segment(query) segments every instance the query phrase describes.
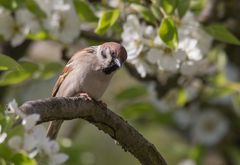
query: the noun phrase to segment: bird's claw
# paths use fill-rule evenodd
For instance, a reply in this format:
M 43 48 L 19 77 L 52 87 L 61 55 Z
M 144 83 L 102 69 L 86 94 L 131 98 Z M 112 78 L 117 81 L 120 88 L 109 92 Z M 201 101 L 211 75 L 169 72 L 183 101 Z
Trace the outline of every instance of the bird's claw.
M 92 101 L 92 98 L 86 93 L 80 93 L 79 96 L 83 98 L 84 99 L 86 100 L 84 101 Z

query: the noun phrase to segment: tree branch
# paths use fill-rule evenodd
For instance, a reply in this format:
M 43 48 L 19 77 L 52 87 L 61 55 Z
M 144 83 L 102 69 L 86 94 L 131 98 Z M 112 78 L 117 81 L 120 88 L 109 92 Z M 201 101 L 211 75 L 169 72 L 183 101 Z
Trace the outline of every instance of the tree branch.
M 120 44 L 121 40 L 115 38 L 104 36 L 102 36 L 98 35 L 91 31 L 85 30 L 81 30 L 81 32 L 80 37 L 93 40 L 101 42 L 119 42 Z
M 29 115 L 35 113 L 40 114 L 40 119 L 39 124 L 45 122 L 56 120 L 69 120 L 77 118 L 82 118 L 95 125 L 98 129 L 103 131 L 119 142 L 119 143 L 125 151 L 129 151 L 131 153 L 144 165 L 166 165 L 166 163 L 162 156 L 158 152 L 154 145 L 149 142 L 135 129 L 131 126 L 123 119 L 110 110 L 102 106 L 96 101 L 86 101 L 79 97 L 72 97 L 68 98 L 58 97 L 54 97 L 56 98 L 51 98 L 40 100 L 29 101 L 20 106 L 20 110 L 24 113 Z

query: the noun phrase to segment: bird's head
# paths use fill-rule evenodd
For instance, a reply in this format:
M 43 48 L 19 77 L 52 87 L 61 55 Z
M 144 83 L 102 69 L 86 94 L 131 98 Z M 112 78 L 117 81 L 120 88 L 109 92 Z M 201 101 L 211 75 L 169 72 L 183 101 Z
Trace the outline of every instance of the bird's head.
M 109 74 L 115 71 L 122 66 L 124 62 L 125 62 L 127 58 L 127 54 L 126 50 L 121 44 L 114 42 L 107 42 L 103 44 L 99 46 L 98 45 L 97 52 L 97 56 L 100 61 L 102 65 L 102 70 L 104 73 Z

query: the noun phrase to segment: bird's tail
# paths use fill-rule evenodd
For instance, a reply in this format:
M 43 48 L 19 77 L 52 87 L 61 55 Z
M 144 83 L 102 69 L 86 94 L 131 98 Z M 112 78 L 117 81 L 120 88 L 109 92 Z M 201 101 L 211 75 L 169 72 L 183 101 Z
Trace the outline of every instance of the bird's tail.
M 48 137 L 52 140 L 56 139 L 58 133 L 61 126 L 63 122 L 63 120 L 58 120 L 54 121 L 51 121 L 48 127 L 47 133 L 47 137 Z

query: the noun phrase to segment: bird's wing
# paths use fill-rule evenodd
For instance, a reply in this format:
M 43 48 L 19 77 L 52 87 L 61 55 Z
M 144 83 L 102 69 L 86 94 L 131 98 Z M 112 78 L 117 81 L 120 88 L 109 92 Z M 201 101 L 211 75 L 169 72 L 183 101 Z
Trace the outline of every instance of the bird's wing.
M 52 97 L 55 97 L 62 83 L 66 77 L 73 69 L 72 64 L 73 66 L 74 61 L 77 60 L 76 58 L 80 56 L 83 58 L 81 58 L 83 61 L 84 57 L 89 56 L 89 54 L 97 53 L 94 51 L 96 51 L 96 47 L 94 46 L 91 47 L 83 49 L 72 56 L 72 57 L 69 61 L 64 68 L 62 73 L 60 75 L 53 88 L 52 93 Z
M 55 84 L 52 91 L 52 97 L 56 96 L 57 92 L 58 92 L 59 88 L 66 77 L 73 69 L 71 66 L 71 61 L 72 61 L 71 59 L 65 67 L 64 67 L 63 71 L 60 75 Z

